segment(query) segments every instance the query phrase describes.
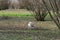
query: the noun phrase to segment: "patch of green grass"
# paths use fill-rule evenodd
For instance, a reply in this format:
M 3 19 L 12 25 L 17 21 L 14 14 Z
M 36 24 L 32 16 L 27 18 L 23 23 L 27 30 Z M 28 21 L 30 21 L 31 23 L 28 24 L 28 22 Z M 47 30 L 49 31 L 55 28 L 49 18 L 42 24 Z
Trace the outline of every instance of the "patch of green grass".
M 45 18 L 46 21 L 48 21 L 52 20 L 49 14 L 47 14 L 47 16 Z
M 25 11 L 21 11 L 23 12 L 17 11 L 10 11 L 12 10 L 8 11 L 9 10 L 5 11 L 0 11 L 0 16 L 9 16 L 13 17 L 11 16 L 16 17 L 23 17 L 24 18 L 28 16 L 33 17 L 33 14 L 29 13 L 31 12 Z M 46 22 L 47 21 L 48 21 L 52 20 L 49 14 L 45 17 Z
M 16 14 L 10 13 L 0 13 L 0 16 L 13 16 L 17 17 L 24 16 L 32 16 L 32 14 L 24 14 L 22 13 L 18 14 L 14 13 Z
M 7 12 L 6 14 L 6 12 L 2 13 L 0 11 L 0 16 L 6 16 L 17 17 L 23 17 L 23 18 L 27 16 L 29 16 L 33 17 L 34 16 L 30 13 L 16 13 L 12 12 L 12 13 Z M 50 17 L 49 13 L 45 18 L 45 20 L 52 20 Z
M 9 11 L 0 11 L 0 16 L 13 16 L 17 17 L 24 16 L 32 16 L 32 14 L 27 12 L 23 13 L 25 12 L 21 12 Z

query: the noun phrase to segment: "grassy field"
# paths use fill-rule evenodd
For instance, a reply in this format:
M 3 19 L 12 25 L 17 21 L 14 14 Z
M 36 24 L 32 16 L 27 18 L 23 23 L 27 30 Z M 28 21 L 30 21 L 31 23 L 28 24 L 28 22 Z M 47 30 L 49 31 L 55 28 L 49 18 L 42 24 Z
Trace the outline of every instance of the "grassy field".
M 51 20 L 51 19 L 49 15 L 47 15 L 45 19 L 46 21 L 36 21 L 36 20 L 31 13 L 33 13 L 26 10 L 22 10 L 24 9 L 20 10 L 4 10 L 0 11 L 0 40 L 60 40 L 60 30 L 58 30 L 58 29 L 54 22 L 49 20 Z M 38 29 L 34 30 L 36 29 L 32 30 L 29 30 L 27 25 L 29 21 L 32 21 L 33 22 L 35 27 L 39 29 L 37 30 Z M 5 17 L 8 16 L 8 19 L 4 19 L 4 17 Z M 2 18 L 2 16 L 3 16 L 3 17 Z M 47 21 L 47 20 L 48 20 L 49 21 Z
M 0 16 L 4 16 L 5 18 L 5 16 L 14 17 L 19 17 L 24 19 L 26 17 L 27 18 L 28 17 L 29 18 L 33 18 L 34 20 L 33 12 L 22 9 L 23 10 L 15 10 L 11 9 L 13 10 L 6 10 L 0 11 Z M 45 19 L 46 20 L 53 20 L 49 17 L 51 16 L 48 14 Z
M 6 10 L 0 11 L 0 16 L 13 16 L 17 17 L 24 16 L 32 16 L 32 15 L 29 11 L 25 10 L 25 12 L 22 8 L 22 10 Z M 23 12 L 22 13 L 22 11 L 23 11 Z
M 60 40 L 60 30 L 10 30 L 6 31 L 8 30 L 2 31 L 1 29 L 0 34 L 0 40 Z

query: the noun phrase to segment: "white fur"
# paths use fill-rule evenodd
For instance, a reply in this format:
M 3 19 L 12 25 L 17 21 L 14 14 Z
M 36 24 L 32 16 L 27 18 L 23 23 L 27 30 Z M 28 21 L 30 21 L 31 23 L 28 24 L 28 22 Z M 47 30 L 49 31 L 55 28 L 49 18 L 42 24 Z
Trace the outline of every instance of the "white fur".
M 33 25 L 33 23 L 31 22 L 28 23 L 28 28 L 34 28 Z

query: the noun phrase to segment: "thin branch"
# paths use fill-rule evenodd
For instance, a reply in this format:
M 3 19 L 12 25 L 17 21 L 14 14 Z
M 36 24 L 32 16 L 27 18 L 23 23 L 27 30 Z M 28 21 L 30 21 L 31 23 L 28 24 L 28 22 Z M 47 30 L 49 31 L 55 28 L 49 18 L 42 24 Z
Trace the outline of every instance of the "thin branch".
M 56 24 L 60 30 L 60 28 L 59 23 L 54 19 L 49 10 L 44 0 L 42 0 L 42 1 L 45 6 L 47 10 L 50 15 L 50 16 Z

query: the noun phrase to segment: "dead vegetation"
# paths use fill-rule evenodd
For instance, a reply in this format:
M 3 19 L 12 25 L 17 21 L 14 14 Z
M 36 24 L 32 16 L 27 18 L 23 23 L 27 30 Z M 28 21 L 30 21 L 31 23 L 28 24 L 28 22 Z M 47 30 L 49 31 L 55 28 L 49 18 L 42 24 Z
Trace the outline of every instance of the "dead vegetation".
M 24 30 L 28 29 L 28 22 L 30 21 L 0 21 L 0 29 L 1 29 L 5 30 L 3 29 L 8 30 L 6 29 L 11 30 L 12 29 L 13 30 L 15 29 L 19 30 L 24 29 Z M 33 21 L 35 28 L 36 29 L 50 29 L 55 30 L 53 29 L 58 29 L 54 22 L 50 21 L 40 22 L 42 21 L 36 22 L 38 21 L 35 22 Z M 52 24 L 53 24 L 53 25 L 52 26 Z

